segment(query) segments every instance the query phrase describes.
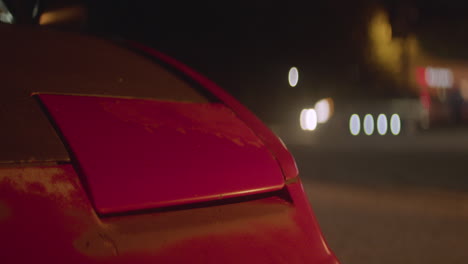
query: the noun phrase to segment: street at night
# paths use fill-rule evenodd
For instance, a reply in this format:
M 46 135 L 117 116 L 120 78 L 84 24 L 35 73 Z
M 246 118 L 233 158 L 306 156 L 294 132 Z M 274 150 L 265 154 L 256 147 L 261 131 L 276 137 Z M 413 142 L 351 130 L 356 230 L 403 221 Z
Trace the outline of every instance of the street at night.
M 197 263 L 426 264 L 468 264 L 468 48 L 468 2 L 455 0 L 247 1 L 0 0 L 0 263 Z
M 468 179 L 466 175 L 466 167 L 468 144 L 460 139 L 462 132 L 448 131 L 439 135 L 426 135 L 433 143 L 427 143 L 422 136 L 414 138 L 399 138 L 406 143 L 395 147 L 381 140 L 371 148 L 360 149 L 355 146 L 328 146 L 321 144 L 310 146 L 290 146 L 291 150 L 295 155 L 308 196 L 327 240 L 341 261 L 348 264 L 369 263 L 461 263 L 465 263 L 468 258 L 468 224 Z M 458 141 L 459 145 L 449 143 Z M 445 141 L 445 146 L 438 145 Z M 424 141 L 423 145 L 417 141 Z

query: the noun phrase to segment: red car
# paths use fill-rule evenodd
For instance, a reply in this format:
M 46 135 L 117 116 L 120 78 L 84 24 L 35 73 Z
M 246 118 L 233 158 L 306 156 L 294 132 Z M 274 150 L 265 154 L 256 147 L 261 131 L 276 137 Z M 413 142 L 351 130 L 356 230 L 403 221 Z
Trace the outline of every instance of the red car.
M 95 38 L 36 27 L 0 24 L 0 85 L 0 118 L 2 126 L 0 134 L 0 259 L 2 264 L 15 263 L 339 263 L 325 242 L 303 189 L 293 157 L 279 139 L 257 118 L 236 100 L 213 83 L 186 66 L 163 54 L 137 43 L 128 42 L 117 44 Z

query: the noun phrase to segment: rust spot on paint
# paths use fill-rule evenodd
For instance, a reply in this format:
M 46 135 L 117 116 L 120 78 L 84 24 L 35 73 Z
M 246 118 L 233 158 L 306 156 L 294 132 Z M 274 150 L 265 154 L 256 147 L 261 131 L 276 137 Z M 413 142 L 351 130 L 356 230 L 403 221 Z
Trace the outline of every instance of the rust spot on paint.
M 33 194 L 47 196 L 53 195 L 69 201 L 76 190 L 76 188 L 70 180 L 64 178 L 64 170 L 59 168 L 43 168 L 26 167 L 22 168 L 5 168 L 0 170 L 0 185 L 5 183 L 9 184 L 18 191 Z
M 1 221 L 8 218 L 9 217 L 11 213 L 10 210 L 4 202 L 0 201 L 0 221 Z
M 99 224 L 82 234 L 74 243 L 75 248 L 83 254 L 96 257 L 104 257 L 116 255 L 126 255 L 136 253 L 148 253 L 153 254 L 165 248 L 170 247 L 178 243 L 184 243 L 194 239 L 202 238 L 219 235 L 226 237 L 238 235 L 261 237 L 265 239 L 271 239 L 271 230 L 282 230 L 293 233 L 299 232 L 291 217 L 294 209 L 285 201 L 278 203 L 278 198 L 273 202 L 263 202 L 255 201 L 251 202 L 185 210 L 159 213 L 150 213 L 143 215 L 124 216 L 105 219 Z

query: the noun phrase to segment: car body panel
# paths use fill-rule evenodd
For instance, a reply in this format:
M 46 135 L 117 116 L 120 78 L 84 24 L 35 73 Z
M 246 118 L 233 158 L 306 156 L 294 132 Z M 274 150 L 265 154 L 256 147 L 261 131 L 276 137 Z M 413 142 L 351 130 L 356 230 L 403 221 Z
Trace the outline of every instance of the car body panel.
M 326 244 L 303 189 L 293 157 L 278 137 L 245 107 L 214 83 L 183 64 L 159 52 L 138 43 L 128 42 L 130 49 L 104 40 L 82 35 L 31 27 L 0 24 L 2 58 L 0 62 L 5 100 L 0 102 L 0 114 L 11 113 L 5 128 L 13 127 L 2 142 L 12 141 L 10 148 L 0 148 L 7 159 L 21 145 L 24 149 L 7 164 L 0 164 L 0 263 L 288 263 L 334 264 L 338 262 Z M 206 117 L 215 120 L 227 118 L 242 131 L 230 131 L 231 125 L 222 125 L 220 138 L 216 134 L 216 128 L 211 128 L 211 142 L 218 142 L 216 151 L 208 155 L 215 160 L 209 164 L 193 151 L 188 153 L 206 165 L 202 170 L 211 170 L 208 178 L 204 175 L 190 178 L 177 167 L 178 156 L 167 168 L 166 172 L 176 169 L 183 178 L 178 182 L 162 177 L 161 181 L 149 174 L 143 179 L 140 172 L 157 157 L 164 158 L 163 152 L 155 154 L 150 141 L 147 146 L 141 145 L 157 127 L 141 125 L 156 116 L 151 110 L 132 105 L 141 100 L 136 98 L 155 98 L 151 102 L 171 104 L 178 100 L 176 109 L 191 110 L 192 105 L 180 101 L 192 102 L 209 110 Z M 171 190 L 177 190 L 191 201 L 172 200 L 176 203 L 146 204 L 141 198 L 157 188 L 172 196 Z M 82 166 L 82 160 L 101 170 L 97 177 L 104 176 L 98 193 L 108 200 L 101 209 L 95 204 L 92 185 L 88 180 L 87 166 Z M 94 111 L 97 105 L 77 104 L 76 99 L 84 96 L 65 96 L 64 94 L 86 95 L 97 94 L 115 103 L 110 111 Z M 186 128 L 175 132 L 165 144 L 173 158 L 181 151 L 169 143 L 179 143 L 177 135 L 190 130 L 192 139 L 205 139 L 197 128 L 179 120 Z M 107 153 L 98 156 L 93 150 L 75 151 L 89 143 L 93 132 L 101 133 L 101 138 L 106 140 Z M 52 114 L 54 110 L 41 107 L 30 93 L 38 93 L 58 100 L 49 106 L 66 103 L 67 112 Z M 116 191 L 111 195 L 107 188 L 112 184 L 114 172 L 123 176 L 118 183 L 125 194 Z M 105 125 L 110 122 L 120 123 L 113 129 L 124 137 L 114 142 Z M 212 185 L 221 190 L 211 189 L 213 196 L 208 195 L 205 188 L 204 199 L 194 198 L 199 190 Z M 142 153 L 132 156 L 124 152 L 133 147 L 133 142 L 137 142 Z M 225 161 L 217 151 L 228 152 L 237 158 Z M 131 191 L 125 190 L 125 177 L 135 184 Z M 36 116 L 41 116 L 42 127 L 31 125 Z M 230 174 L 229 183 L 217 178 L 221 173 Z M 193 81 L 215 100 L 191 86 Z M 170 123 L 179 118 L 162 115 L 163 120 Z M 18 106 L 21 116 L 9 110 L 9 106 Z M 127 155 L 128 159 L 112 160 L 107 155 L 115 157 Z M 70 133 L 63 133 L 64 123 L 69 123 Z M 162 183 L 170 183 L 171 188 L 161 189 Z M 228 135 L 239 136 L 243 145 Z M 124 168 L 129 160 L 138 163 Z M 120 108 L 116 102 L 121 105 L 130 102 L 126 108 Z M 148 134 L 128 133 L 145 130 Z M 190 142 L 190 146 L 196 149 L 196 142 Z M 134 201 L 133 205 L 128 205 L 127 198 Z M 252 139 L 256 144 L 244 144 Z M 27 101 L 28 108 L 19 103 Z M 145 164 L 138 164 L 143 157 Z M 97 139 L 94 146 L 102 143 Z M 11 97 L 17 98 L 9 103 Z
M 69 155 L 36 101 L 30 95 L 35 92 L 78 94 L 89 94 L 140 98 L 155 98 L 166 100 L 196 102 L 208 102 L 205 98 L 186 82 L 159 64 L 142 56 L 136 52 L 106 40 L 80 34 L 52 30 L 47 28 L 19 25 L 0 24 L 0 75 L 0 122 L 2 126 L 0 130 L 0 163 L 14 163 L 20 160 L 27 162 L 50 161 L 70 161 Z
M 279 137 L 272 132 L 266 125 L 244 106 L 233 97 L 216 84 L 199 73 L 180 62 L 158 51 L 139 43 L 135 42 L 129 41 L 129 45 L 172 66 L 185 74 L 190 78 L 199 83 L 203 87 L 218 98 L 235 112 L 239 118 L 245 122 L 268 147 L 280 164 L 286 179 L 293 178 L 299 175 L 297 166 L 293 157 Z
M 226 198 L 282 189 L 284 182 L 282 172 L 277 162 L 263 143 L 230 109 L 219 103 L 187 103 L 153 100 L 87 96 L 39 94 L 40 101 L 44 104 L 73 154 L 88 185 L 96 209 L 100 214 L 122 212 L 168 206 Z
M 174 210 L 158 210 L 141 213 L 108 217 L 100 217 L 96 214 L 76 173 L 71 165 L 63 165 L 40 167 L 22 167 L 0 168 L 0 244 L 2 248 L 0 255 L 3 264 L 19 263 L 221 263 L 337 263 L 334 257 L 325 243 L 305 197 L 299 180 L 291 182 L 283 189 L 283 194 L 276 193 L 253 199 L 205 206 L 178 208 Z

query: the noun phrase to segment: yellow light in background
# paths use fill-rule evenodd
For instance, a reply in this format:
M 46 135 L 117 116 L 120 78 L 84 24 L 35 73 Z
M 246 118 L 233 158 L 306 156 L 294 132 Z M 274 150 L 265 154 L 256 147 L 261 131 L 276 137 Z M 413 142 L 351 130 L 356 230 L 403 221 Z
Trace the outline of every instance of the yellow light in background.
M 371 44 L 371 60 L 391 74 L 400 74 L 402 62 L 401 59 L 403 50 L 401 40 L 392 39 L 392 30 L 387 13 L 382 10 L 377 10 L 373 16 L 370 22 L 368 31 Z
M 316 103 L 314 108 L 317 114 L 317 119 L 318 123 L 324 123 L 328 121 L 331 117 L 333 115 L 334 109 L 334 104 L 332 99 L 330 98 L 326 98 L 321 100 L 320 100 Z
M 378 10 L 374 15 L 370 23 L 370 27 L 369 31 L 370 37 L 373 42 L 383 43 L 387 43 L 391 42 L 392 38 L 392 30 L 387 13 L 382 10 Z
M 66 24 L 71 23 L 82 23 L 86 20 L 87 12 L 84 7 L 78 5 L 78 6 L 65 7 L 63 8 L 52 10 L 45 12 L 40 16 L 39 20 L 39 24 L 44 26 L 49 25 L 54 25 L 66 23 Z

